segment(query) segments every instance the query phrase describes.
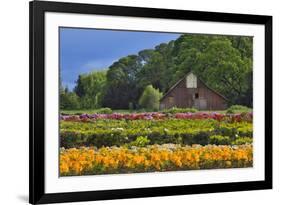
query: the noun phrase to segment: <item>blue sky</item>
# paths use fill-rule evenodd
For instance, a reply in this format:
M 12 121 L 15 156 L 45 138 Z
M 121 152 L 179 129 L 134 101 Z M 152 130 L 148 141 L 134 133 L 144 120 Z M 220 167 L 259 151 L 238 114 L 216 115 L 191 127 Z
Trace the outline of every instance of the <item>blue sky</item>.
M 74 86 L 79 74 L 97 70 L 101 70 L 107 68 L 120 58 L 131 54 L 135 54 L 144 49 L 154 48 L 158 44 L 174 40 L 180 36 L 180 34 L 149 32 L 118 31 L 108 30 L 86 29 L 72 28 L 60 28 L 60 60 L 61 78 L 63 86 L 68 86 L 71 90 Z

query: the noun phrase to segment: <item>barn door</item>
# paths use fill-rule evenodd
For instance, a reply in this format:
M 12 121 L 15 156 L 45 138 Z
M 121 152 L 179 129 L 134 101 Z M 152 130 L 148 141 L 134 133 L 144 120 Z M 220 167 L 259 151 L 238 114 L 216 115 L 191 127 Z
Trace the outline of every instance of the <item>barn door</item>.
M 200 99 L 199 100 L 199 109 L 202 110 L 206 110 L 207 108 L 207 103 L 206 99 L 202 98 Z
M 193 102 L 193 107 L 199 110 L 200 108 L 199 99 L 194 99 Z
M 207 108 L 207 102 L 205 98 L 197 98 L 199 99 L 194 99 L 194 102 L 193 107 L 199 110 L 206 110 Z

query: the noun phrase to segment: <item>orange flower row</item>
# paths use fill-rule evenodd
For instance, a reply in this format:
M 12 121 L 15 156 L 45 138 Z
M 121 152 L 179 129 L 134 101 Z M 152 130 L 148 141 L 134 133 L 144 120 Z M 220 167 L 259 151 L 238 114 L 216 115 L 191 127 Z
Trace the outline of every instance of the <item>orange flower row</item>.
M 106 147 L 99 149 L 83 147 L 79 149 L 74 148 L 70 149 L 61 149 L 60 156 L 60 173 L 62 176 L 69 175 L 79 175 L 102 174 L 125 173 L 138 172 L 161 171 L 184 170 L 222 168 L 228 168 L 251 167 L 253 162 L 253 150 L 252 145 L 228 146 L 219 146 L 211 145 L 203 146 L 199 145 L 189 146 L 184 146 L 170 144 L 166 145 L 155 145 L 142 148 L 136 147 L 131 148 L 121 147 Z

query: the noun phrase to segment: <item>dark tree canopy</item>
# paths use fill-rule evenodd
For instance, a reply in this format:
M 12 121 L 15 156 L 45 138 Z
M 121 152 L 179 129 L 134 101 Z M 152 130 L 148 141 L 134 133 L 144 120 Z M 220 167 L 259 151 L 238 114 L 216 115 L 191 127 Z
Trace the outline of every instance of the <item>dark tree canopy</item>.
M 120 59 L 112 65 L 108 69 L 106 77 L 107 77 L 105 95 L 103 101 L 103 105 L 110 108 L 117 109 L 128 108 L 130 102 L 131 103 L 136 104 L 138 100 L 139 94 L 140 96 L 139 90 L 137 87 L 137 82 L 138 74 L 142 68 L 141 59 L 136 55 L 130 55 Z

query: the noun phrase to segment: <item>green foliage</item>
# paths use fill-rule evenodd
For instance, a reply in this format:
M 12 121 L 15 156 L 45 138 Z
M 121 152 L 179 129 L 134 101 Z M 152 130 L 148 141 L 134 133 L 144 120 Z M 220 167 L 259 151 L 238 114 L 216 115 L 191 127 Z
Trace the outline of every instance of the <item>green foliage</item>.
M 229 145 L 231 142 L 231 140 L 229 136 L 213 135 L 215 136 L 210 136 L 209 138 L 209 142 L 210 144 L 223 145 Z
M 237 139 L 236 139 L 231 143 L 234 145 L 251 144 L 253 143 L 253 138 L 247 137 L 237 137 Z
M 97 108 L 101 107 L 104 94 L 105 90 L 106 80 L 106 72 L 104 71 L 96 71 L 98 72 L 93 72 L 85 74 L 79 75 L 74 91 L 80 98 L 80 107 L 84 109 L 90 109 Z
M 229 108 L 231 109 L 238 110 L 245 110 L 245 111 L 249 110 L 249 108 L 245 106 L 241 105 L 233 105 Z
M 162 43 L 155 47 L 155 49 L 144 50 L 139 52 L 140 59 L 142 60 L 142 68 L 139 73 L 137 81 L 138 83 L 138 87 L 142 90 L 148 85 L 152 85 L 153 87 L 158 89 L 162 92 L 166 91 L 170 88 L 171 84 L 171 77 L 173 76 L 174 62 L 174 57 L 172 53 L 174 48 L 174 41 L 171 41 L 167 43 Z
M 172 114 L 179 113 L 194 113 L 198 111 L 197 109 L 193 108 L 181 108 L 173 107 L 171 108 L 162 110 L 161 112 L 166 114 L 168 113 Z
M 133 141 L 128 144 L 129 147 L 134 146 L 140 147 L 144 147 L 150 143 L 150 141 L 147 136 L 143 137 L 144 136 L 140 136 L 136 138 L 137 139 Z
M 65 91 L 60 93 L 60 109 L 76 109 L 80 107 L 79 98 L 74 92 L 68 92 L 68 91 L 66 88 Z
M 154 121 L 146 120 L 98 120 L 94 122 L 73 122 L 61 121 L 60 126 L 60 134 L 61 146 L 66 148 L 83 145 L 88 146 L 95 146 L 99 147 L 104 146 L 112 146 L 114 145 L 119 146 L 133 142 L 138 143 L 161 144 L 169 143 L 180 144 L 199 144 L 204 145 L 210 143 L 210 137 L 218 135 L 224 136 L 228 136 L 230 140 L 230 142 L 235 144 L 238 137 L 243 137 L 252 138 L 253 132 L 252 123 L 244 122 L 237 122 L 233 123 L 225 122 L 218 122 L 214 120 L 192 120 L 168 119 L 166 120 L 158 120 Z M 224 141 L 213 137 L 211 143 L 223 143 Z M 146 140 L 142 137 L 137 140 L 139 136 L 145 136 Z M 237 144 L 242 142 L 238 140 Z
M 63 110 L 65 109 L 60 110 L 60 113 L 63 115 L 73 115 L 90 114 L 96 114 L 101 112 L 99 111 L 104 109 L 102 108 L 98 108 L 100 109 L 79 109 Z M 114 111 L 110 108 L 108 108 L 112 110 L 107 113 L 110 114 L 114 112 L 126 114 L 130 113 L 130 111 L 128 110 L 114 110 Z M 103 114 L 105 113 L 100 113 Z
M 101 108 L 97 110 L 96 109 L 96 113 L 101 114 L 112 114 L 113 112 L 111 108 Z
M 162 93 L 160 93 L 158 89 L 153 88 L 153 86 L 152 85 L 148 85 L 145 89 L 142 95 L 139 100 L 139 103 L 141 107 L 146 109 L 148 110 L 152 110 L 157 111 L 159 108 L 160 102 L 161 96 L 162 98 Z
M 239 123 L 235 122 L 237 123 L 221 123 L 215 128 L 216 132 L 215 131 L 216 135 L 229 136 L 232 138 L 230 139 L 234 139 L 238 136 L 241 136 L 252 137 L 253 127 L 252 123 Z
M 128 109 L 129 101 L 136 105 L 142 89 L 138 89 L 137 76 L 142 67 L 140 59 L 137 55 L 130 55 L 120 59 L 116 62 L 115 62 L 110 66 L 106 76 L 107 79 L 106 84 L 106 90 L 105 95 L 103 101 L 103 106 L 109 107 L 113 109 Z
M 206 82 L 209 86 L 223 94 L 233 103 L 239 103 L 242 101 L 241 97 L 246 93 L 250 85 L 248 81 L 248 75 L 252 74 L 252 65 L 251 61 L 247 58 L 243 59 L 240 52 L 234 47 L 229 39 L 222 37 L 211 41 L 203 54 L 202 52 L 198 57 L 197 63 L 194 67 L 194 72 Z
M 228 108 L 226 112 L 229 114 L 238 113 L 242 113 L 251 111 L 251 109 L 246 106 L 240 105 L 232 105 L 232 106 Z

